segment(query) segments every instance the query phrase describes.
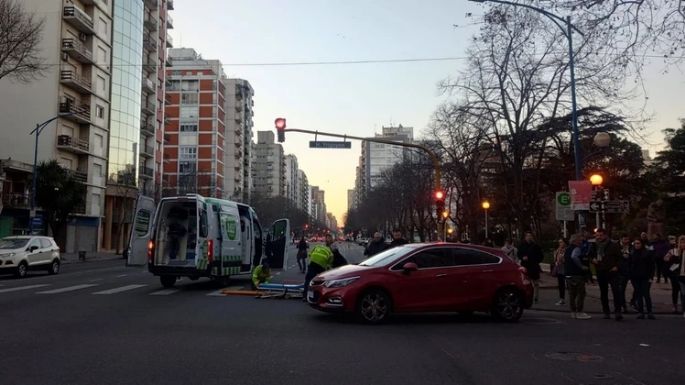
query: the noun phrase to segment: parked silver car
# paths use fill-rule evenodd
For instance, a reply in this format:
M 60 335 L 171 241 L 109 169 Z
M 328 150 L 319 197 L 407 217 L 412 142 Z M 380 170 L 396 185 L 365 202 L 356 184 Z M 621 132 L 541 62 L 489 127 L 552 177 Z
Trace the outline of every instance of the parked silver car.
M 29 270 L 46 270 L 51 274 L 58 274 L 61 262 L 59 248 L 52 237 L 42 236 L 11 236 L 0 239 L 0 274 L 13 273 L 20 278 L 25 277 Z

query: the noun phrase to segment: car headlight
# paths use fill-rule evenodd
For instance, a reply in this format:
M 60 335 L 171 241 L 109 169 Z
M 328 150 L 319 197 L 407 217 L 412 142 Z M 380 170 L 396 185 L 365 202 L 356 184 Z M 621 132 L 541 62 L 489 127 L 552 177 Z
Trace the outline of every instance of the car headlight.
M 346 278 L 342 279 L 330 280 L 324 282 L 323 285 L 324 286 L 328 288 L 335 288 L 344 287 L 349 285 L 354 282 L 360 278 L 361 277 L 358 276 L 354 277 Z

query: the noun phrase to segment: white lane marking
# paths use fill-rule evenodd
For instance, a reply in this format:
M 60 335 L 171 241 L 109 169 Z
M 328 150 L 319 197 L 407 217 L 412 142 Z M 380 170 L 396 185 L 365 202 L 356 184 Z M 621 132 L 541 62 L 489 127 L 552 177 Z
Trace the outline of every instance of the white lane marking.
M 56 294 L 73 291 L 79 290 L 95 286 L 97 286 L 97 284 L 83 284 L 81 285 L 77 285 L 53 290 L 37 292 L 36 294 Z
M 9 288 L 0 290 L 0 293 L 4 293 L 17 291 L 28 290 L 41 287 L 49 286 L 49 284 L 37 284 L 39 285 L 34 285 L 17 287 Z
M 97 279 L 92 279 L 88 281 L 90 282 L 94 282 L 103 281 L 103 278 L 95 278 Z
M 177 289 L 162 289 L 164 290 L 159 290 L 151 293 L 148 295 L 171 295 L 181 290 Z
M 102 291 L 92 293 L 92 294 L 97 295 L 106 295 L 119 293 L 147 286 L 147 284 L 130 284 L 132 285 L 128 285 L 120 287 Z
M 223 290 L 227 289 L 226 288 L 222 288 L 222 289 L 217 290 L 210 293 L 206 294 L 206 296 L 226 296 L 223 294 Z
M 116 278 L 120 278 L 128 276 L 128 274 L 121 274 L 116 276 L 118 277 Z

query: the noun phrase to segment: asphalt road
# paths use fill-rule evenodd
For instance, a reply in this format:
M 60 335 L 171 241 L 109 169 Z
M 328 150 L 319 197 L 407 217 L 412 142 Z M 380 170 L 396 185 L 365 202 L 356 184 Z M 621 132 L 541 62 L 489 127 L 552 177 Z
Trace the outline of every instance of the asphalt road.
M 565 313 L 527 312 L 518 324 L 496 323 L 483 314 L 465 318 L 450 314 L 397 317 L 387 325 L 364 326 L 351 319 L 316 312 L 297 300 L 273 300 L 217 295 L 220 287 L 208 281 L 181 281 L 175 289 L 163 290 L 158 280 L 141 268 L 124 267 L 121 260 L 65 265 L 60 276 L 35 275 L 23 280 L 0 276 L 0 384 L 28 384 L 394 384 L 647 384 L 672 385 L 683 384 L 685 321 L 681 316 L 664 316 L 655 321 L 571 320 Z M 351 261 L 359 258 L 361 249 L 353 247 L 343 252 Z M 280 274 L 280 279 L 295 280 L 302 276 L 296 270 Z M 248 284 L 244 279 L 230 283 L 235 287 Z

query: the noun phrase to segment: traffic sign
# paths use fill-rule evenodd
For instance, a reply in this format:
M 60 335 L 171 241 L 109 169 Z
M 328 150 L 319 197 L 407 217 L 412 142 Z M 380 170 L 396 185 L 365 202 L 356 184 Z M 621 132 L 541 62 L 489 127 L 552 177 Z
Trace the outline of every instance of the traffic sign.
M 630 202 L 627 200 L 613 200 L 604 202 L 604 208 L 605 212 L 610 213 L 628 213 L 630 209 Z
M 556 192 L 556 211 L 556 219 L 559 221 L 574 221 L 574 212 L 571 206 L 572 201 L 571 198 L 571 194 L 568 192 Z
M 591 201 L 589 205 L 589 211 L 593 213 L 600 212 L 602 211 L 602 203 L 604 202 L 598 201 Z
M 351 149 L 351 142 L 343 141 L 309 141 L 309 148 L 334 149 Z

